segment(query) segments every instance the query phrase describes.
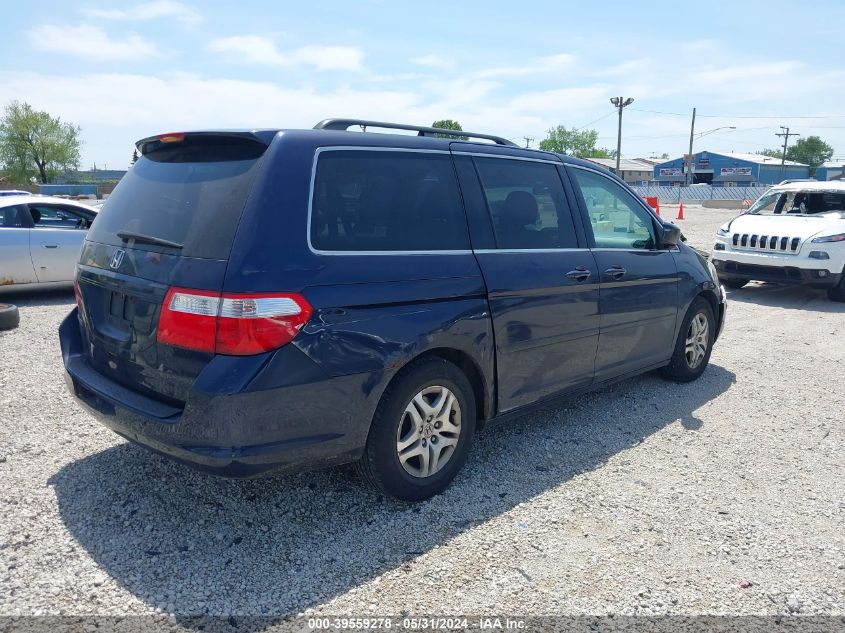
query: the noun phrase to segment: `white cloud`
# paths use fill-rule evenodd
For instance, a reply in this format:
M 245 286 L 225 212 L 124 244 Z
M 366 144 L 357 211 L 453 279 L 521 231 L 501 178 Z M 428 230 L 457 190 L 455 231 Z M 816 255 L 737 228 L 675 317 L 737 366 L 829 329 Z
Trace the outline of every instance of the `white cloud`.
M 158 52 L 154 44 L 134 33 L 127 34 L 118 39 L 111 38 L 101 29 L 92 25 L 80 24 L 75 26 L 49 25 L 38 26 L 28 32 L 29 40 L 36 49 L 97 61 L 113 61 L 134 60 L 157 56 Z
M 456 64 L 454 60 L 432 54 L 428 55 L 416 57 L 409 60 L 412 63 L 416 65 L 428 67 L 445 70 L 451 70 L 455 68 Z
M 311 45 L 296 49 L 293 53 L 293 58 L 299 63 L 312 66 L 318 71 L 331 70 L 342 70 L 358 72 L 362 70 L 363 53 L 359 48 L 339 46 L 323 46 Z
M 234 60 L 250 63 L 284 67 L 309 66 L 318 71 L 339 70 L 357 72 L 363 71 L 363 53 L 359 48 L 342 46 L 331 46 L 309 45 L 286 52 L 280 50 L 271 38 L 258 35 L 240 35 L 215 39 L 208 43 L 207 48 L 214 52 L 227 54 Z
M 273 65 L 292 65 L 292 59 L 279 51 L 273 41 L 269 37 L 252 35 L 244 35 L 219 38 L 211 41 L 207 46 L 209 51 L 221 53 L 228 53 L 242 61 L 250 63 Z
M 144 3 L 125 9 L 102 9 L 92 8 L 82 9 L 85 15 L 93 18 L 117 20 L 150 20 L 160 18 L 173 18 L 186 24 L 195 24 L 201 21 L 202 17 L 194 8 L 179 2 L 168 0 L 158 0 L 152 2 Z
M 524 64 L 516 66 L 503 66 L 484 69 L 475 73 L 475 77 L 482 78 L 513 77 L 534 75 L 555 72 L 571 67 L 576 58 L 574 55 L 563 53 L 550 56 L 542 57 L 531 60 Z

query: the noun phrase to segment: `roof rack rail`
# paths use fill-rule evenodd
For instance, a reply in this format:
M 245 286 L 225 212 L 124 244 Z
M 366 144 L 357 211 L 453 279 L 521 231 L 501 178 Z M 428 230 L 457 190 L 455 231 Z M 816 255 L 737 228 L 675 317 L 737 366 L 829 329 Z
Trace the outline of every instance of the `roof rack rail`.
M 413 131 L 417 131 L 419 136 L 430 136 L 441 135 L 489 140 L 499 145 L 512 146 L 518 146 L 513 142 L 499 136 L 439 128 L 357 119 L 344 119 L 337 118 L 323 120 L 316 124 L 313 129 L 334 130 L 340 130 L 344 131 L 353 126 L 370 127 Z
M 810 181 L 811 182 L 813 181 L 818 182 L 816 179 L 812 178 L 800 178 L 798 179 L 788 179 L 781 181 L 778 185 L 790 184 L 796 182 L 806 182 Z

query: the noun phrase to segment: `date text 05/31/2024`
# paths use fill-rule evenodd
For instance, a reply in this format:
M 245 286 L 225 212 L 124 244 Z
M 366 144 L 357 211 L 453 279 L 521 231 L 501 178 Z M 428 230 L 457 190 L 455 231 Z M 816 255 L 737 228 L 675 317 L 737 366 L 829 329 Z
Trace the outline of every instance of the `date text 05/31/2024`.
M 478 617 L 474 618 L 460 617 L 404 617 L 400 618 L 386 617 L 314 617 L 308 619 L 308 629 L 313 630 L 386 630 L 393 629 L 418 631 L 435 630 L 521 630 L 525 628 L 525 620 L 517 619 L 497 617 Z

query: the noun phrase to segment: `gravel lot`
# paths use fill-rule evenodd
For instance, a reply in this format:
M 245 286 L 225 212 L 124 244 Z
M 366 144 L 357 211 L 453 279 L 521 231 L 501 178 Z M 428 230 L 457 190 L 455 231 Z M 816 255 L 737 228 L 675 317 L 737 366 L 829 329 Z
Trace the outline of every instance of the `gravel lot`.
M 187 614 L 284 615 L 304 611 L 331 614 L 845 614 L 845 386 L 845 305 L 830 303 L 822 292 L 757 284 L 730 293 L 729 320 L 706 373 L 696 384 L 674 385 L 649 374 L 507 424 L 493 425 L 479 436 L 466 469 L 444 495 L 414 507 L 387 501 L 365 490 L 349 468 L 248 481 L 227 481 L 200 474 L 124 442 L 77 408 L 64 386 L 56 330 L 73 303 L 72 293 L 12 296 L 21 309 L 21 328 L 0 335 L 0 614 Z M 716 227 L 736 212 L 687 207 L 683 228 L 693 244 L 706 248 Z

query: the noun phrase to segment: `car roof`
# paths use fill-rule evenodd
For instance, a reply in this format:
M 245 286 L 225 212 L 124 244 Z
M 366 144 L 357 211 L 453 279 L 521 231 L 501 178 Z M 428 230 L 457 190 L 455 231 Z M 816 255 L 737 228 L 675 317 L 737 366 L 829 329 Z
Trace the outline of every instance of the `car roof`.
M 840 180 L 834 181 L 818 181 L 811 180 L 807 181 L 799 181 L 787 182 L 773 186 L 771 191 L 787 192 L 791 191 L 824 192 L 841 192 L 845 193 L 845 181 Z
M 0 197 L 0 207 L 13 206 L 19 204 L 59 204 L 78 207 L 95 212 L 98 210 L 87 204 L 74 200 L 50 196 L 34 195 L 17 195 L 13 196 L 4 196 Z
M 179 133 L 191 136 L 211 136 L 252 137 L 268 145 L 278 136 L 310 142 L 316 145 L 336 145 L 390 147 L 449 151 L 453 144 L 461 144 L 460 151 L 481 151 L 493 149 L 496 154 L 532 155 L 542 158 L 571 162 L 594 168 L 600 166 L 566 156 L 538 149 L 525 148 L 514 145 L 506 145 L 456 137 L 439 137 L 428 135 L 394 133 L 382 130 L 362 132 L 349 130 L 298 128 L 280 129 L 213 129 L 187 130 Z M 156 139 L 157 134 L 138 141 L 138 145 Z

